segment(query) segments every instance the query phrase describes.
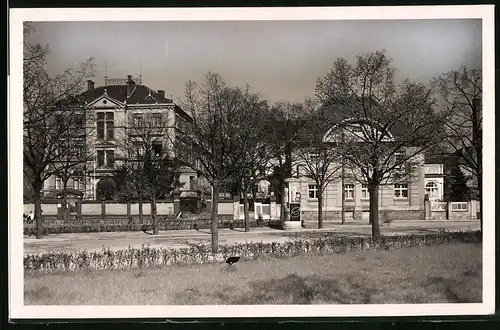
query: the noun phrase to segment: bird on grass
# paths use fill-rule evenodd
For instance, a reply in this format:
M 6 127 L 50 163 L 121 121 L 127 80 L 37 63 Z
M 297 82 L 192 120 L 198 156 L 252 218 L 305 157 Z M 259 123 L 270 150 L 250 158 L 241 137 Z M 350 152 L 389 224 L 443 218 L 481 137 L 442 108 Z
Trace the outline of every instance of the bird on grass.
M 231 266 L 235 263 L 236 263 L 240 260 L 240 256 L 232 256 L 226 259 L 226 263 L 230 266 Z

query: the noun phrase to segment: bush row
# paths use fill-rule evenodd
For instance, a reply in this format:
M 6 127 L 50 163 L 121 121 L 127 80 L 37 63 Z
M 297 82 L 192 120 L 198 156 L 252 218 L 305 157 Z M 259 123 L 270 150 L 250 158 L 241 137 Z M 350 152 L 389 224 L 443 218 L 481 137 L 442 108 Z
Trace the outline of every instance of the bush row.
M 42 228 L 42 235 L 73 233 L 85 233 L 108 232 L 144 231 L 152 230 L 153 226 L 151 220 L 145 223 L 116 223 L 96 222 L 88 224 L 49 225 Z M 171 219 L 167 220 L 159 220 L 159 231 L 180 230 L 187 230 L 210 229 L 212 221 L 204 219 L 191 220 L 181 219 Z M 263 220 L 261 221 L 250 221 L 250 227 L 264 227 L 281 228 L 281 221 L 276 221 Z M 237 220 L 233 221 L 219 221 L 218 228 L 244 228 L 245 225 L 244 220 Z M 33 225 L 24 225 L 24 235 L 30 236 L 36 234 L 36 227 Z
M 239 256 L 243 259 L 249 260 L 265 257 L 288 257 L 309 254 L 343 253 L 349 251 L 388 250 L 401 248 L 454 243 L 479 243 L 483 240 L 480 231 L 450 232 L 443 231 L 439 233 L 423 235 L 419 234 L 394 236 L 382 236 L 378 238 L 343 236 L 300 240 L 282 243 L 250 243 L 220 246 L 217 254 L 212 253 L 210 245 L 201 245 L 180 249 L 152 248 L 143 245 L 142 248 L 132 248 L 114 251 L 104 249 L 102 252 L 50 253 L 35 255 L 25 255 L 24 260 L 24 268 L 26 272 L 39 271 L 67 271 L 124 269 L 177 264 L 188 264 L 222 262 L 230 256 Z

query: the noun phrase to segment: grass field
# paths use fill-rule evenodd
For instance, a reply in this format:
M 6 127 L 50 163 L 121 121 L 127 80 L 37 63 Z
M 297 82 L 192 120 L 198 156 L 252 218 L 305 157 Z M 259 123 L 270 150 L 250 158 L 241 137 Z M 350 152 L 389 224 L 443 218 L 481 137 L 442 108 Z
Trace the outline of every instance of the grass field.
M 102 304 L 123 305 L 137 304 L 141 305 L 162 304 L 169 305 L 192 304 L 345 304 L 380 303 L 461 303 L 482 301 L 482 253 L 480 244 L 455 244 L 447 245 L 402 249 L 394 251 L 363 252 L 350 252 L 342 254 L 248 261 L 242 260 L 230 268 L 224 264 L 179 266 L 121 271 L 99 271 L 79 273 L 39 274 L 26 274 L 24 299 L 26 305 L 39 304 L 98 305 Z

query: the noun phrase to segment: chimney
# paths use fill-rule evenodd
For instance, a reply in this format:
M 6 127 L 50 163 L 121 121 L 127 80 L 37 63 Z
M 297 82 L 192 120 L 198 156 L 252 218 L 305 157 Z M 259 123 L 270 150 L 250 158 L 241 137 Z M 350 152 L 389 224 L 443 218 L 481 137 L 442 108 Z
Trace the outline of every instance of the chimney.
M 158 90 L 157 93 L 163 98 L 165 98 L 165 91 L 163 90 Z
M 132 77 L 133 76 L 129 75 L 127 77 L 127 97 L 128 99 L 131 95 L 135 87 L 135 83 L 132 79 Z
M 94 83 L 95 85 L 94 81 L 90 80 L 87 80 L 87 90 L 90 91 L 94 90 Z

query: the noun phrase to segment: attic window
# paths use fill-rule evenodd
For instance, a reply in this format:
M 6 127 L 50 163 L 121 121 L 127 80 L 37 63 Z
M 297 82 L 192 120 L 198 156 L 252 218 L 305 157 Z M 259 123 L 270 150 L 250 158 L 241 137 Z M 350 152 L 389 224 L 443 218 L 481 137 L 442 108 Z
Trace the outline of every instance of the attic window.
M 107 104 L 107 100 L 103 100 L 103 104 Z

